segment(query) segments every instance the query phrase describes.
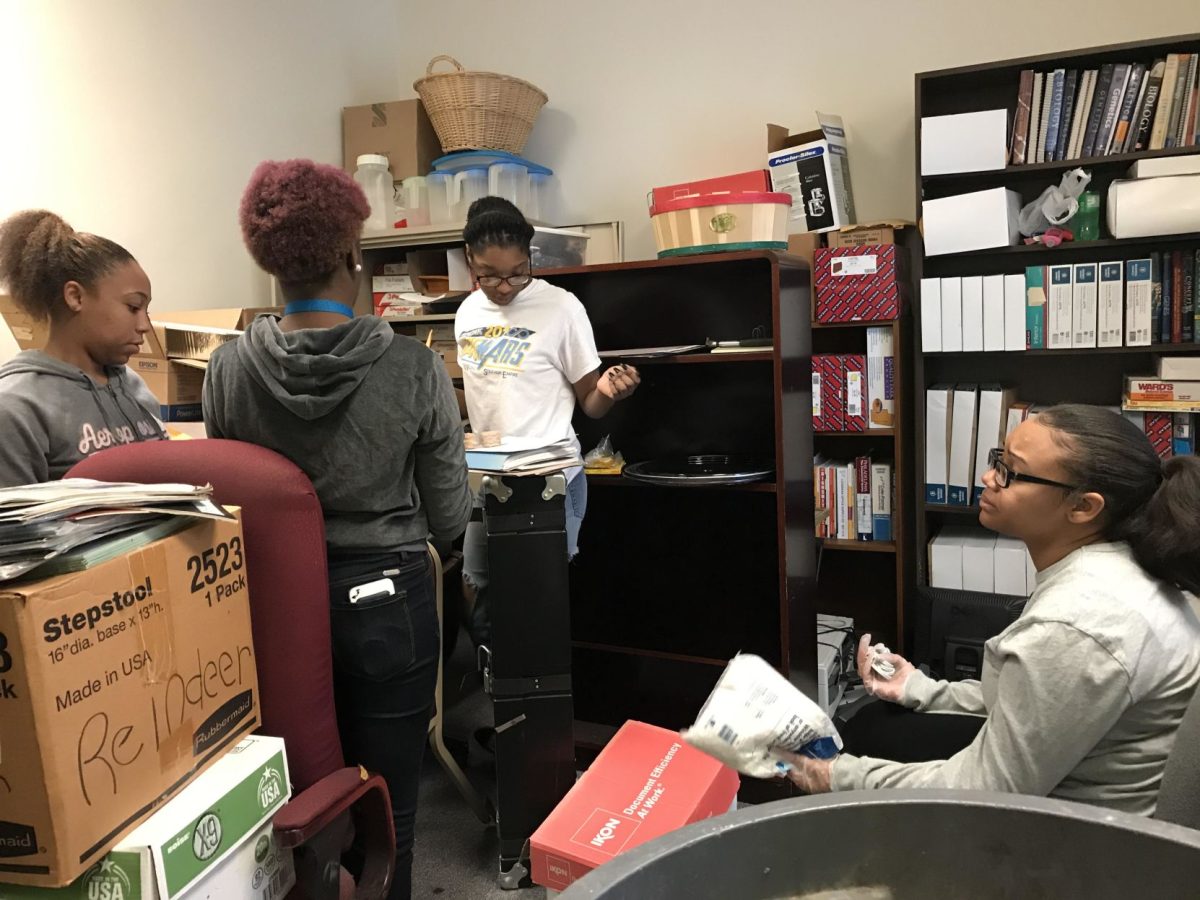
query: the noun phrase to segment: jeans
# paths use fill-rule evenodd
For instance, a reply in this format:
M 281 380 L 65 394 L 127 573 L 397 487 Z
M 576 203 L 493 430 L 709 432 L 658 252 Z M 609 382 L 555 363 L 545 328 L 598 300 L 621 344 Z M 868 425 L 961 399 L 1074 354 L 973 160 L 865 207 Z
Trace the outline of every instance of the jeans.
M 468 526 L 464 538 L 463 580 L 475 591 L 475 601 L 467 627 L 474 644 L 478 646 L 489 643 L 490 637 L 490 609 L 487 598 L 489 579 L 487 552 L 487 536 L 484 523 L 473 519 Z M 566 517 L 567 559 L 572 560 L 578 553 L 578 540 L 587 505 L 587 476 L 580 470 L 568 483 L 564 500 Z
M 440 642 L 432 564 L 426 551 L 339 557 L 330 561 L 329 572 L 335 694 L 340 735 L 346 760 L 383 776 L 388 786 L 396 834 L 396 870 L 389 900 L 407 900 L 411 894 L 412 851 L 419 779 L 434 698 Z M 392 581 L 395 594 L 363 598 L 351 604 L 350 589 L 386 578 Z

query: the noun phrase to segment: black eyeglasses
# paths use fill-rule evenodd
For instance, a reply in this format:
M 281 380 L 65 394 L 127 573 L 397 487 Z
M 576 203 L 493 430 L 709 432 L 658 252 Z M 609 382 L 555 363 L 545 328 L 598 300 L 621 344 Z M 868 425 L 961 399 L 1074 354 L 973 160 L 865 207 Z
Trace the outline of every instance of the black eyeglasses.
M 476 280 L 479 285 L 483 287 L 494 288 L 505 282 L 514 287 L 522 287 L 528 285 L 531 281 L 533 277 L 531 273 L 521 273 L 505 277 L 492 275 L 476 276 Z
M 996 477 L 997 485 L 1001 488 L 1007 488 L 1014 481 L 1018 481 L 1055 487 L 1070 491 L 1079 490 L 1076 486 L 1044 478 L 1014 472 L 1002 459 L 1004 451 L 1002 448 L 995 448 L 989 451 L 988 462 Z

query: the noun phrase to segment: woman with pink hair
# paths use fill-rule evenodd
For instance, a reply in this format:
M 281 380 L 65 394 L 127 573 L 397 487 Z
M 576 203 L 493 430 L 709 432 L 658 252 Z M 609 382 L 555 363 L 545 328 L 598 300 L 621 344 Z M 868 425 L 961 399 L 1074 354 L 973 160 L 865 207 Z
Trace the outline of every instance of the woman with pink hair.
M 452 385 L 439 357 L 414 339 L 395 335 L 387 323 L 373 316 L 355 318 L 352 308 L 362 275 L 359 239 L 369 206 L 360 188 L 342 170 L 304 160 L 262 163 L 252 176 L 241 203 L 240 220 L 246 247 L 260 267 L 277 279 L 286 304 L 283 318 L 258 317 L 237 341 L 219 348 L 209 363 L 202 398 L 208 436 L 238 439 L 268 447 L 293 460 L 310 478 L 321 502 L 326 525 L 336 701 L 343 744 L 348 760 L 383 774 L 389 786 L 397 839 L 396 872 L 390 898 L 409 898 L 418 781 L 435 686 L 440 640 L 427 538 L 451 540 L 463 532 L 472 511 L 459 414 Z

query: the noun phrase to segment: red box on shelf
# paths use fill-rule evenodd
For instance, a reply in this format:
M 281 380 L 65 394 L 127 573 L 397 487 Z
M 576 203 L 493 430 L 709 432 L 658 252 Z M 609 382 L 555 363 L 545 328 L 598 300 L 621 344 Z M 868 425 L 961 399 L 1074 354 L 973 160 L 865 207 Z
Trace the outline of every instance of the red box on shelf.
M 819 248 L 815 251 L 813 279 L 815 294 L 816 321 L 823 323 L 888 320 L 898 318 L 901 308 L 901 274 L 898 268 L 898 249 L 896 245 L 866 245 L 857 247 Z
M 841 357 L 845 383 L 844 396 L 844 426 L 842 430 L 851 431 L 866 431 L 867 424 L 866 358 L 862 355 L 845 355 Z
M 672 200 L 700 195 L 749 192 L 754 193 L 763 193 L 773 191 L 766 169 L 761 169 L 693 182 L 652 188 L 650 206 L 659 207 L 664 203 Z
M 1167 459 L 1173 456 L 1174 415 L 1167 412 L 1145 412 L 1144 417 L 1144 430 L 1155 450 L 1162 459 Z
M 845 375 L 844 358 L 836 355 L 813 355 L 812 360 L 812 381 L 813 403 L 812 415 L 814 431 L 845 431 Z

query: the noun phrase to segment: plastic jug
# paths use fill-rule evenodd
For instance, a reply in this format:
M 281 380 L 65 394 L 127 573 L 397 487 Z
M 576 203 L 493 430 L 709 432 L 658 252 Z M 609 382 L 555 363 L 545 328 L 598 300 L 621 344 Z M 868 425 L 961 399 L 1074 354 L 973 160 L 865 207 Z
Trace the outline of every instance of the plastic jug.
M 431 224 L 449 224 L 455 221 L 452 204 L 454 175 L 435 172 L 426 177 L 426 183 L 429 200 L 429 216 Z
M 465 220 L 471 204 L 476 200 L 488 195 L 488 174 L 486 169 L 470 169 L 456 173 L 454 177 L 454 187 L 453 206 L 454 216 L 457 221 Z
M 364 231 L 371 232 L 389 231 L 393 229 L 395 220 L 393 179 L 388 168 L 388 160 L 386 156 L 374 154 L 365 154 L 357 157 L 354 178 L 363 190 L 370 207 L 370 214 L 364 225 Z
M 528 170 L 523 165 L 508 163 L 495 163 L 488 168 L 488 193 L 493 196 L 500 197 L 509 201 L 528 216 L 530 178 Z
M 426 178 L 422 176 L 412 176 L 403 180 L 404 206 L 409 227 L 425 226 L 430 224 L 430 201 Z
M 529 203 L 528 208 L 525 212 L 527 218 L 536 221 L 544 221 L 544 213 L 549 208 L 550 175 L 536 172 L 531 172 L 529 176 Z

